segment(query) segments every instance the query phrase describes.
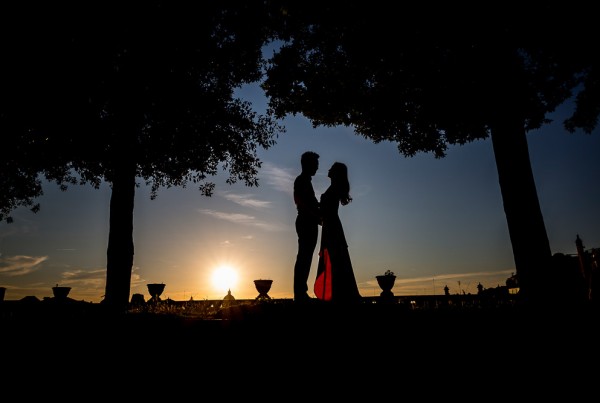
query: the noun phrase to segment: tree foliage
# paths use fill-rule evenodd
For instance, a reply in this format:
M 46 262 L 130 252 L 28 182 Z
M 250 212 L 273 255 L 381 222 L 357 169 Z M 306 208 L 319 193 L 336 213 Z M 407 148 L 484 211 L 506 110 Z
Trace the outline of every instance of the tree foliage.
M 598 82 L 593 49 L 597 42 L 589 16 L 584 10 L 566 11 L 559 6 L 547 5 L 530 12 L 487 5 L 480 9 L 471 5 L 401 6 L 394 12 L 394 7 L 375 1 L 354 3 L 341 8 L 335 3 L 326 3 L 318 9 L 292 2 L 284 8 L 286 19 L 281 35 L 282 45 L 272 59 L 264 88 L 278 116 L 294 113 L 303 113 L 316 125 L 352 125 L 358 133 L 376 141 L 395 141 L 402 155 L 411 156 L 418 152 L 432 152 L 439 157 L 444 156 L 447 144 L 459 144 L 488 137 L 491 129 L 505 118 L 503 111 L 509 107 L 520 112 L 527 130 L 535 129 L 548 122 L 546 116 L 572 95 L 575 88 L 580 89 L 577 112 L 569 121 L 569 128 L 582 128 L 589 132 L 596 126 L 598 114 Z
M 53 179 L 63 186 L 73 183 L 90 184 L 97 187 L 105 180 L 112 186 L 110 229 L 108 245 L 106 301 L 121 307 L 128 302 L 131 268 L 133 261 L 133 201 L 138 177 L 151 187 L 153 199 L 161 187 L 196 185 L 204 195 L 211 196 L 215 185 L 209 179 L 222 169 L 229 173 L 227 183 L 242 181 L 248 186 L 258 186 L 257 174 L 261 164 L 257 156 L 258 147 L 269 148 L 282 129 L 270 115 L 258 115 L 248 103 L 233 96 L 237 87 L 259 80 L 262 73 L 262 47 L 268 35 L 264 5 L 259 1 L 207 1 L 197 5 L 158 1 L 110 2 L 51 4 L 32 10 L 15 6 L 14 15 L 21 16 L 5 33 L 2 40 L 7 46 L 1 80 L 8 90 L 2 93 L 0 127 L 11 148 L 3 152 L 3 164 L 12 170 L 2 179 L 12 186 L 12 194 L 2 197 L 1 212 L 4 218 L 18 205 L 30 205 L 42 192 L 39 178 Z
M 17 150 L 8 148 L 6 157 L 19 158 L 41 172 L 44 166 L 70 164 L 84 182 L 98 186 L 103 179 L 111 180 L 111 168 L 107 161 L 123 158 L 136 160 L 137 175 L 152 185 L 153 197 L 161 186 L 184 186 L 189 182 L 198 183 L 204 194 L 210 195 L 214 186 L 205 179 L 216 174 L 221 164 L 230 172 L 229 182 L 244 180 L 248 185 L 255 186 L 257 169 L 256 147 L 268 147 L 273 144 L 276 131 L 280 129 L 269 116 L 257 116 L 248 103 L 233 97 L 233 91 L 241 85 L 259 80 L 261 73 L 261 47 L 265 39 L 264 18 L 256 2 L 206 2 L 199 9 L 163 2 L 140 2 L 119 5 L 109 2 L 96 2 L 57 9 L 57 4 L 27 15 L 10 29 L 2 40 L 12 48 L 6 54 L 2 81 L 9 88 L 2 96 L 2 129 Z M 33 164 L 32 151 L 45 160 Z M 68 10 L 77 17 L 57 17 Z
M 499 178 L 517 270 L 524 298 L 540 300 L 548 284 L 542 284 L 551 254 L 535 187 L 527 146 L 526 133 L 549 122 L 547 117 L 556 107 L 576 95 L 577 110 L 564 124 L 571 131 L 580 128 L 589 133 L 596 126 L 600 107 L 596 50 L 600 44 L 594 32 L 593 12 L 588 7 L 578 8 L 547 4 L 526 10 L 516 10 L 504 4 L 459 5 L 455 3 L 403 5 L 369 1 L 348 4 L 324 3 L 318 9 L 304 3 L 280 2 L 282 21 L 279 39 L 282 44 L 271 58 L 263 87 L 277 116 L 302 113 L 316 126 L 350 125 L 357 134 L 375 142 L 388 141 L 395 143 L 402 155 L 410 157 L 419 152 L 433 153 L 438 158 L 444 157 L 448 146 L 492 137 Z

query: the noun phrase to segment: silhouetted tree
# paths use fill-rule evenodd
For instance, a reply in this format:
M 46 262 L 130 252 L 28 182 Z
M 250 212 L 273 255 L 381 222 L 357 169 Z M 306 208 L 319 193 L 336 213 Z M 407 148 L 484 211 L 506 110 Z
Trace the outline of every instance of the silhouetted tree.
M 314 8 L 306 3 L 280 2 L 282 19 L 280 45 L 273 54 L 263 86 L 278 117 L 300 113 L 312 121 L 314 126 L 350 125 L 357 134 L 376 142 L 389 141 L 397 144 L 400 153 L 409 157 L 419 152 L 432 152 L 437 158 L 444 157 L 448 146 L 491 137 L 511 242 L 523 302 L 545 302 L 545 293 L 555 291 L 546 283 L 545 271 L 550 267 L 551 251 L 540 207 L 529 157 L 526 133 L 548 122 L 547 115 L 577 92 L 575 114 L 564 123 L 568 130 L 582 129 L 589 134 L 596 126 L 600 103 L 597 58 L 600 38 L 594 31 L 594 13 L 590 8 L 547 4 L 527 10 L 516 10 L 505 5 L 439 4 L 401 5 L 370 1 L 339 5 L 325 2 Z
M 31 206 L 34 198 L 41 194 L 40 177 L 53 179 L 63 186 L 72 183 L 91 184 L 97 188 L 104 180 L 111 185 L 110 217 L 105 304 L 120 310 L 128 304 L 134 251 L 133 232 L 134 195 L 138 177 L 151 186 L 151 198 L 155 198 L 159 188 L 197 184 L 203 195 L 210 196 L 215 186 L 207 178 L 216 174 L 221 167 L 229 172 L 228 184 L 242 179 L 247 186 L 258 186 L 257 172 L 261 164 L 256 153 L 258 147 L 269 148 L 281 128 L 269 115 L 259 116 L 252 109 L 250 104 L 234 97 L 234 89 L 261 78 L 262 47 L 267 37 L 264 3 L 259 1 L 205 1 L 198 5 L 158 1 L 55 3 L 33 8 L 11 6 L 12 25 L 3 31 L 3 65 L 2 83 L 8 89 L 0 98 L 0 128 L 13 149 L 3 151 L 3 165 L 12 168 L 1 184 L 13 185 L 14 195 L 4 196 L 0 205 L 3 219 L 16 205 Z

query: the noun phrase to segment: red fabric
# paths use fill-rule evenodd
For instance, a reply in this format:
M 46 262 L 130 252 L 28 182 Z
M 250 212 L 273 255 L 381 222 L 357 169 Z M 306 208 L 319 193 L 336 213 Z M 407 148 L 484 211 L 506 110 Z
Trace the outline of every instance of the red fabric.
M 314 292 L 317 298 L 322 300 L 329 301 L 332 299 L 332 281 L 331 262 L 329 254 L 327 249 L 324 249 L 320 254 L 319 265 L 317 273 L 317 277 L 315 281 L 314 288 Z

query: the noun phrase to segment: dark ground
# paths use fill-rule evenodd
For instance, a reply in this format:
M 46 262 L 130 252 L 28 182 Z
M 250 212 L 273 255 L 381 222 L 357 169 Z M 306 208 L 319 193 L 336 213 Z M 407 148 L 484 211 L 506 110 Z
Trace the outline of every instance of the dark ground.
M 516 307 L 453 309 L 448 308 L 412 310 L 404 306 L 393 304 L 362 304 L 350 306 L 339 306 L 317 302 L 306 305 L 297 305 L 291 302 L 285 303 L 258 302 L 221 308 L 214 314 L 201 316 L 171 311 L 129 311 L 125 313 L 107 313 L 98 304 L 50 306 L 13 312 L 4 312 L 0 321 L 2 337 L 15 342 L 36 338 L 39 344 L 79 340 L 102 341 L 126 335 L 130 342 L 156 347 L 177 347 L 179 339 L 192 339 L 199 343 L 219 347 L 245 349 L 246 345 L 272 347 L 283 341 L 298 338 L 306 345 L 318 345 L 342 341 L 355 345 L 390 345 L 399 346 L 403 344 L 452 343 L 459 347 L 466 347 L 484 339 L 498 348 L 512 349 L 529 342 L 536 343 L 540 337 L 555 342 L 572 338 L 587 339 L 597 332 L 598 311 L 593 309 L 529 310 Z
M 11 374 L 37 374 L 37 381 L 56 380 L 58 374 L 69 374 L 67 378 L 91 386 L 89 377 L 101 376 L 118 384 L 134 382 L 160 386 L 187 383 L 192 387 L 226 384 L 225 391 L 238 392 L 237 386 L 248 382 L 273 381 L 271 387 L 294 387 L 303 386 L 296 392 L 302 394 L 313 383 L 324 377 L 327 384 L 334 383 L 345 390 L 360 389 L 366 399 L 380 393 L 372 382 L 393 381 L 395 388 L 412 388 L 428 379 L 436 383 L 454 382 L 454 387 L 466 387 L 476 381 L 490 387 L 510 388 L 522 382 L 539 387 L 565 387 L 583 382 L 598 376 L 599 350 L 598 312 L 592 309 L 528 310 L 512 307 L 481 309 L 432 309 L 415 311 L 399 305 L 367 304 L 347 307 L 322 304 L 307 305 L 256 303 L 223 308 L 212 319 L 169 313 L 146 312 L 109 314 L 95 308 L 87 311 L 52 308 L 39 313 L 2 314 L 0 343 L 4 352 L 4 368 Z M 442 393 L 435 389 L 420 391 L 425 394 Z M 369 394 L 362 388 L 373 389 Z

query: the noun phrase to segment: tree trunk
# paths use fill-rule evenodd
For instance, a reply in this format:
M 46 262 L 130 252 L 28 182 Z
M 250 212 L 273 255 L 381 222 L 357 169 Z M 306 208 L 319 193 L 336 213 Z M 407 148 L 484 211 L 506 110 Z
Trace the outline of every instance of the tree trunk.
M 112 186 L 110 205 L 110 221 L 107 255 L 107 272 L 105 296 L 104 303 L 113 310 L 126 311 L 129 301 L 132 268 L 134 256 L 133 227 L 133 218 L 136 170 L 134 161 L 123 161 L 117 165 Z
M 494 128 L 491 134 L 502 197 L 512 246 L 518 283 L 520 288 L 519 295 L 519 301 L 525 305 L 537 305 L 542 306 L 551 302 L 546 296 L 555 295 L 557 290 L 550 289 L 549 285 L 553 279 L 553 274 L 551 268 L 551 251 L 537 193 L 530 160 L 526 134 L 523 121 L 517 118 L 511 118 L 509 114 L 505 114 L 503 122 Z

